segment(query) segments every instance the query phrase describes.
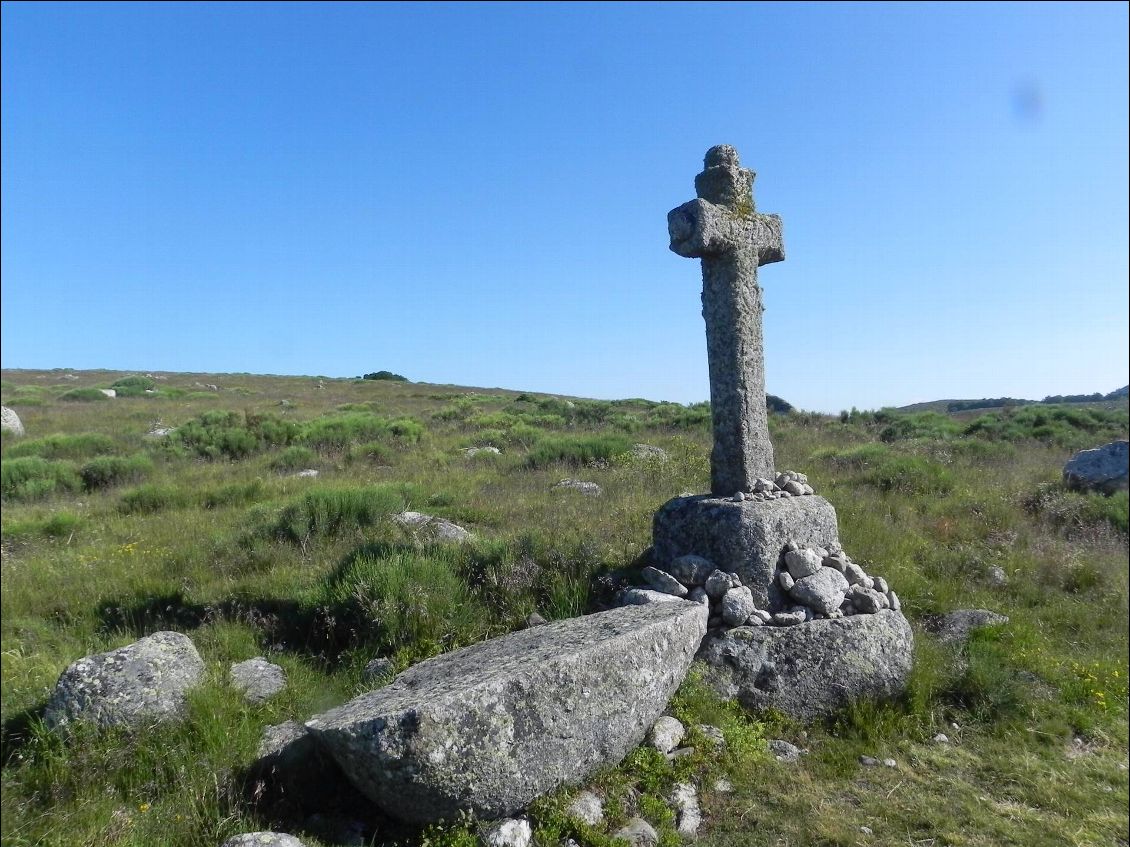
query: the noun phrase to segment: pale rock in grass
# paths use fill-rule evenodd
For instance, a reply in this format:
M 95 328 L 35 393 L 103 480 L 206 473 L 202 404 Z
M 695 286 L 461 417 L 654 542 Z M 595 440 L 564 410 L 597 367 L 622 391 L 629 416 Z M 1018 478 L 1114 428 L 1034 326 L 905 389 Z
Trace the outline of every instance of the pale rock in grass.
M 676 748 L 685 736 L 686 730 L 683 724 L 675 718 L 670 716 L 661 716 L 652 726 L 648 734 L 648 740 L 652 747 L 664 754 L 669 753 Z
M 876 767 L 881 764 L 880 760 L 874 757 L 867 755 L 861 755 L 858 760 L 860 764 L 866 767 Z
M 829 615 L 834 611 L 838 611 L 848 587 L 847 581 L 843 574 L 832 568 L 821 567 L 818 572 L 796 581 L 789 593 L 792 598 L 822 614 Z
M 642 443 L 638 443 L 633 445 L 630 452 L 632 456 L 638 459 L 651 460 L 657 461 L 661 463 L 669 460 L 669 454 L 664 449 L 657 446 Z
M 898 765 L 896 760 L 892 758 L 884 758 L 883 761 L 883 765 L 888 768 L 897 768 Z
M 678 597 L 685 597 L 688 593 L 688 589 L 675 578 L 669 574 L 649 566 L 643 569 L 642 574 L 644 579 L 652 589 Z
M 631 847 L 656 847 L 659 839 L 657 831 L 645 820 L 638 817 L 630 819 L 625 826 L 614 832 L 612 837 L 626 840 Z
M 18 415 L 13 409 L 6 407 L 0 407 L 0 430 L 1 430 L 19 438 L 25 434 L 25 429 L 21 420 Z
M 501 454 L 500 449 L 493 446 L 481 446 L 479 447 L 472 447 L 464 449 L 463 453 L 466 458 L 473 458 L 479 455 L 497 455 Z
M 714 564 L 708 560 L 700 556 L 689 554 L 675 558 L 669 565 L 662 568 L 686 586 L 702 586 L 711 573 L 715 570 Z
M 600 496 L 602 493 L 602 488 L 598 483 L 567 478 L 560 481 L 551 487 L 554 490 L 574 491 L 587 496 Z
M 787 552 L 784 557 L 786 566 L 790 574 L 796 579 L 807 577 L 819 572 L 822 567 L 822 560 L 812 549 L 803 549 Z
M 590 826 L 598 826 L 603 823 L 604 818 L 603 801 L 595 793 L 585 790 L 576 796 L 566 809 L 566 814 L 581 821 Z
M 677 783 L 672 791 L 669 802 L 676 813 L 676 828 L 680 835 L 687 836 L 695 836 L 702 823 L 702 813 L 699 803 L 697 791 L 691 783 Z
M 472 540 L 473 536 L 469 531 L 448 520 L 413 511 L 406 511 L 396 515 L 392 518 L 393 522 L 410 532 L 420 540 L 460 543 Z
M 706 739 L 708 744 L 716 751 L 724 749 L 726 745 L 724 734 L 721 729 L 715 726 L 707 724 L 699 724 L 694 728 Z
M 993 566 L 988 569 L 986 577 L 988 584 L 992 587 L 1000 588 L 1008 585 L 1009 578 L 1006 572 L 1002 567 L 997 566 Z
M 303 469 L 292 474 L 292 477 L 297 478 L 317 478 L 319 475 L 319 470 L 315 469 Z
M 733 793 L 734 789 L 733 784 L 728 779 L 720 778 L 714 782 L 713 789 L 716 792 L 722 794 L 728 794 Z
M 533 833 L 529 820 L 509 818 L 493 822 L 486 831 L 483 840 L 486 847 L 528 847 L 532 843 Z
M 46 709 L 44 719 L 49 727 L 61 728 L 74 721 L 89 721 L 102 726 L 136 726 L 183 718 L 189 690 L 202 680 L 205 666 L 191 640 L 181 633 L 162 631 L 118 649 L 85 657 L 71 664 L 60 676 Z
M 752 593 L 748 587 L 731 588 L 723 597 L 721 603 L 723 621 L 730 626 L 740 626 L 747 621 L 755 608 Z
M 221 847 L 304 847 L 303 842 L 291 834 L 266 831 L 252 832 L 234 836 L 224 841 Z
M 927 618 L 925 622 L 926 629 L 936 635 L 939 640 L 945 643 L 961 643 L 969 639 L 974 630 L 985 627 L 993 627 L 1005 625 L 1009 620 L 1008 616 L 984 609 L 960 609 L 936 618 Z
M 801 755 L 801 750 L 797 747 L 789 742 L 779 739 L 768 740 L 769 752 L 775 757 L 777 761 L 787 763 L 794 763 L 799 762 Z
M 98 389 L 103 395 L 109 398 L 116 398 L 117 394 L 115 389 Z
M 286 688 L 286 677 L 284 669 L 278 665 L 269 662 L 262 656 L 231 665 L 228 678 L 232 687 L 241 691 L 246 701 L 252 704 L 260 704 Z

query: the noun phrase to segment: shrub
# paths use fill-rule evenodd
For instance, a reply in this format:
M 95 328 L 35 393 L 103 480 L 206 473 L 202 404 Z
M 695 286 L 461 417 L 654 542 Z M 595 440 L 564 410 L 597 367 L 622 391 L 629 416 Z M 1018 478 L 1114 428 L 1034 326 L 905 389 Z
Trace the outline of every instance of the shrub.
M 111 388 L 113 388 L 119 397 L 132 397 L 145 395 L 145 392 L 154 388 L 156 383 L 153 379 L 146 377 L 134 375 L 122 378 L 112 383 Z
M 844 468 L 861 469 L 874 466 L 888 460 L 892 455 L 889 448 L 882 444 L 870 443 L 855 447 L 840 450 L 834 449 L 824 449 L 813 454 L 813 459 L 826 461 L 837 467 Z
M 107 436 L 95 433 L 81 433 L 76 435 L 56 434 L 15 444 L 7 450 L 6 457 L 13 458 L 28 456 L 37 456 L 47 459 L 84 459 L 95 455 L 115 452 L 114 442 Z
M 615 456 L 628 452 L 632 444 L 626 437 L 617 435 L 591 435 L 593 436 L 553 437 L 545 437 L 538 441 L 527 458 L 527 466 L 531 468 L 542 468 L 557 463 L 579 466 L 601 461 L 609 461 Z
M 423 425 L 414 419 L 408 418 L 401 418 L 389 422 L 389 430 L 391 434 L 400 440 L 405 443 L 414 444 L 420 441 L 425 430 Z
M 95 388 L 83 387 L 85 388 L 75 388 L 67 391 L 60 395 L 59 399 L 70 402 L 97 402 L 111 399 L 99 389 Z
M 339 570 L 322 585 L 316 596 L 316 604 L 330 609 L 338 625 L 344 624 L 384 652 L 402 650 L 421 658 L 482 639 L 488 628 L 486 612 L 457 573 L 458 552 L 442 548 L 414 551 L 363 548 L 350 556 Z
M 0 496 L 6 499 L 19 500 L 31 500 L 49 496 L 56 493 L 79 491 L 82 482 L 73 464 L 65 461 L 49 461 L 34 455 L 22 458 L 6 459 L 0 464 Z
M 128 514 L 148 514 L 175 508 L 182 508 L 189 505 L 191 499 L 187 493 L 173 486 L 149 484 L 140 486 L 124 493 L 119 502 L 119 511 Z
M 407 378 L 403 376 L 386 370 L 370 373 L 363 375 L 362 380 L 380 380 L 387 381 L 408 382 Z
M 389 431 L 389 423 L 386 419 L 365 413 L 351 413 L 342 415 L 335 415 L 316 419 L 306 424 L 299 439 L 306 445 L 321 452 L 341 452 L 354 443 L 376 439 Z
M 178 428 L 172 437 L 200 456 L 211 459 L 225 458 L 237 460 L 270 447 L 284 446 L 295 440 L 299 432 L 298 425 L 275 416 L 248 412 L 241 415 L 237 412 L 216 410 L 206 412 Z
M 871 468 L 864 474 L 864 481 L 886 492 L 895 491 L 908 494 L 931 495 L 945 495 L 954 489 L 955 479 L 952 473 L 942 465 L 920 457 L 912 456 L 891 456 Z
M 934 412 L 923 412 L 915 414 L 898 416 L 882 430 L 879 437 L 884 442 L 890 442 L 914 439 L 944 440 L 958 434 L 962 428 L 960 423 L 945 415 Z
M 264 491 L 262 483 L 256 480 L 246 483 L 233 483 L 203 492 L 199 498 L 201 506 L 206 509 L 210 509 L 228 506 L 244 505 L 255 502 L 263 497 Z
M 141 480 L 151 472 L 153 467 L 151 460 L 146 455 L 137 454 L 125 457 L 111 456 L 104 456 L 93 459 L 82 466 L 79 473 L 85 489 L 91 491 L 123 483 Z
M 349 531 L 358 531 L 372 526 L 382 519 L 407 507 L 412 489 L 403 485 L 381 485 L 361 488 L 339 489 L 316 489 L 309 492 L 299 501 L 288 506 L 283 510 L 269 530 L 270 535 L 278 540 L 304 544 L 314 537 L 339 535 Z
M 44 519 L 22 521 L 4 526 L 3 532 L 4 538 L 21 538 L 32 535 L 57 538 L 69 536 L 81 527 L 83 521 L 76 515 L 69 512 L 56 512 Z
M 286 448 L 271 460 L 269 465 L 274 471 L 287 472 L 309 467 L 317 461 L 317 454 L 309 448 L 299 445 L 293 445 Z

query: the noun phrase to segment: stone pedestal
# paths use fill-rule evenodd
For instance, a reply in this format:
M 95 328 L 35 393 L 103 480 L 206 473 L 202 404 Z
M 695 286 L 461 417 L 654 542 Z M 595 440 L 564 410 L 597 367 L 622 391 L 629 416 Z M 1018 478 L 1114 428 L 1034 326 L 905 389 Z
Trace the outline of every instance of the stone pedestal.
M 864 614 L 834 619 L 814 620 L 794 627 L 741 627 L 707 633 L 697 657 L 707 664 L 706 680 L 722 697 L 735 698 L 749 709 L 773 708 L 800 720 L 820 719 L 857 700 L 895 697 L 904 690 L 912 666 L 913 640 L 911 627 L 900 611 L 884 610 L 874 614 Z
M 673 498 L 658 510 L 653 521 L 653 545 L 655 561 L 661 569 L 680 556 L 690 554 L 705 557 L 723 571 L 738 573 L 743 585 L 749 587 L 759 609 L 778 609 L 783 603 L 774 579 L 779 558 L 787 542 L 792 539 L 801 547 L 839 547 L 837 516 L 833 506 L 824 498 L 811 495 L 764 501 L 748 500 L 736 502 L 731 499 L 705 495 Z

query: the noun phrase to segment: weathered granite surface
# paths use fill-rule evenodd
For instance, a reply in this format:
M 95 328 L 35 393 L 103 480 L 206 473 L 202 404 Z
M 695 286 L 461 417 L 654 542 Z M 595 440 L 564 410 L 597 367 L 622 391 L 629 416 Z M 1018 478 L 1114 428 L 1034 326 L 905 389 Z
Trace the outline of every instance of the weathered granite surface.
M 513 814 L 542 793 L 579 780 L 600 766 L 617 762 L 640 742 L 684 677 L 705 632 L 707 611 L 702 605 L 672 598 L 671 602 L 626 607 L 522 630 L 422 662 L 400 674 L 392 683 L 308 721 L 306 725 L 333 756 L 354 785 L 389 814 L 415 823 L 454 817 L 463 809 L 489 820 Z
M 186 705 L 187 692 L 200 681 L 204 671 L 204 664 L 190 639 L 181 633 L 161 631 L 119 649 L 82 658 L 71 664 L 61 675 L 46 709 L 45 720 L 49 726 L 60 727 L 76 720 L 88 720 L 103 726 L 120 725 L 129 726 L 180 718 Z
M 738 573 L 744 586 L 750 587 L 757 608 L 778 607 L 784 602 L 774 579 L 779 557 L 786 543 L 792 539 L 801 547 L 839 547 L 837 517 L 833 506 L 821 496 L 808 496 L 768 501 L 745 500 L 738 502 L 709 495 L 673 498 L 659 509 L 653 519 L 653 559 L 660 570 L 683 555 L 692 554 L 706 558 L 722 571 Z
M 703 282 L 702 305 L 706 324 L 714 443 L 711 458 L 711 492 L 721 496 L 752 490 L 755 478 L 771 476 L 774 470 L 773 449 L 768 434 L 762 328 L 763 302 L 757 279 L 758 266 L 784 260 L 780 217 L 756 213 L 752 191 L 755 173 L 740 166 L 737 150 L 726 144 L 708 149 L 703 170 L 695 179 L 697 198 L 668 213 L 670 249 L 682 257 L 701 258 Z
M 7 432 L 14 436 L 22 436 L 26 433 L 22 422 L 15 410 L 7 407 L 0 407 L 0 430 Z
M 706 681 L 723 697 L 735 697 L 750 709 L 773 708 L 804 721 L 828 715 L 860 698 L 890 698 L 904 690 L 912 665 L 913 637 L 909 623 L 900 612 L 885 609 L 876 614 L 815 620 L 789 627 L 745 627 L 708 633 L 697 656 L 708 666 Z
M 1085 491 L 1095 491 L 1108 495 L 1127 489 L 1130 484 L 1130 441 L 1120 440 L 1093 449 L 1083 450 L 1073 455 L 1063 468 L 1063 480 L 1070 489 Z

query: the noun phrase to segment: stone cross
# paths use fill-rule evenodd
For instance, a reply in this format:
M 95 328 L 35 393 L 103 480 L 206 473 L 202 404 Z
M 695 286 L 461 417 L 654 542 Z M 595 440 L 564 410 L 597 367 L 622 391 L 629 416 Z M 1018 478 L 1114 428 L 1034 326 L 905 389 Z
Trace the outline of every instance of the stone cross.
M 774 458 L 768 430 L 765 388 L 762 324 L 763 302 L 757 279 L 758 266 L 784 260 L 781 218 L 755 212 L 752 189 L 755 173 L 740 166 L 736 149 L 724 144 L 706 151 L 704 171 L 694 178 L 698 198 L 670 211 L 668 217 L 671 250 L 683 257 L 702 259 L 703 290 L 702 299 L 707 338 L 714 443 L 711 458 L 711 492 L 720 496 L 751 491 L 756 477 L 774 477 Z

